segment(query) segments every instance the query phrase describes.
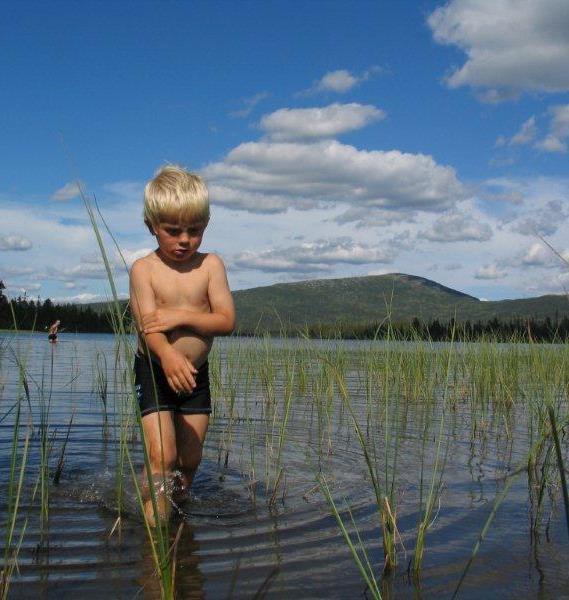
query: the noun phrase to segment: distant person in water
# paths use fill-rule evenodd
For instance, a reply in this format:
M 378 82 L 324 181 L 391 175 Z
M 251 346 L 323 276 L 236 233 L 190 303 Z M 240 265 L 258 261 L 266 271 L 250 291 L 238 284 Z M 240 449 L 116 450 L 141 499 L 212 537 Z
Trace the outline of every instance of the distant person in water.
M 130 274 L 130 302 L 139 332 L 139 342 L 134 366 L 136 395 L 142 418 L 143 431 L 152 477 L 144 476 L 144 512 L 150 523 L 156 525 L 148 481 L 152 481 L 156 494 L 158 519 L 168 519 L 172 506 L 167 492 L 175 490 L 182 499 L 191 484 L 200 462 L 211 411 L 211 402 L 207 359 L 215 335 L 229 335 L 235 327 L 235 311 L 223 261 L 216 254 L 198 252 L 210 216 L 207 186 L 200 177 L 174 165 L 167 165 L 159 170 L 145 188 L 144 201 L 144 221 L 151 234 L 156 237 L 158 248 L 150 254 L 134 262 Z
M 57 341 L 59 325 L 60 325 L 60 320 L 56 320 L 49 328 L 48 339 L 50 343 L 54 343 Z

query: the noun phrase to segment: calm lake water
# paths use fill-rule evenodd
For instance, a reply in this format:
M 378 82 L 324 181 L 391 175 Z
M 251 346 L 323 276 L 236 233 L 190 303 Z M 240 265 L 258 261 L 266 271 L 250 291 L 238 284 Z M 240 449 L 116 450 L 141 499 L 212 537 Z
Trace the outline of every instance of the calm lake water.
M 345 598 L 364 597 L 366 589 L 341 532 L 317 484 L 316 475 L 323 472 L 344 518 L 349 522 L 348 505 L 379 577 L 383 559 L 380 524 L 362 450 L 338 392 L 319 372 L 318 361 L 305 366 L 309 375 L 290 374 L 291 387 L 286 387 L 286 348 L 309 342 L 217 339 L 211 362 L 214 385 L 214 411 L 202 463 L 189 499 L 172 519 L 172 538 L 182 522 L 186 523 L 177 550 L 176 587 L 179 598 L 249 598 L 254 597 Z M 117 370 L 114 335 L 62 334 L 58 344 L 48 345 L 45 334 L 2 336 L 0 350 L 0 502 L 3 538 L 6 534 L 6 503 L 16 403 L 21 398 L 19 448 L 23 448 L 29 418 L 33 427 L 17 524 L 27 523 L 10 592 L 13 598 L 59 597 L 108 598 L 160 597 L 151 555 L 128 466 L 124 470 L 125 504 L 121 534 L 110 534 L 117 517 L 116 502 L 119 424 L 132 407 L 121 365 Z M 498 495 L 513 471 L 527 458 L 529 436 L 527 404 L 520 400 L 501 413 L 490 403 L 473 411 L 466 391 L 461 401 L 445 414 L 435 398 L 427 420 L 423 403 L 402 401 L 393 404 L 392 429 L 365 431 L 365 435 L 378 438 L 376 448 L 383 451 L 396 434 L 398 446 L 396 472 L 397 522 L 401 537 L 397 572 L 384 583 L 383 597 L 450 597 Z M 569 597 L 569 542 L 559 487 L 547 488 L 538 531 L 531 532 L 535 509 L 527 471 L 512 482 L 461 589 L 460 598 Z M 427 537 L 423 571 L 419 582 L 413 582 L 406 569 L 412 556 L 420 514 L 421 468 L 428 488 L 438 446 L 444 470 L 440 493 Z M 372 343 L 334 342 L 341 353 L 351 406 L 364 430 L 371 399 L 358 365 Z M 49 521 L 42 534 L 39 491 L 35 492 L 40 462 L 40 434 L 42 418 L 48 420 L 50 474 L 54 473 L 69 431 L 60 482 L 49 482 Z M 143 462 L 139 436 L 128 443 L 138 472 Z M 249 360 L 246 373 L 242 355 L 251 349 L 261 348 L 259 363 Z M 273 351 L 277 368 L 272 371 L 260 362 Z M 315 357 L 332 343 L 310 342 Z M 30 401 L 20 383 L 19 366 L 25 370 Z M 279 436 L 282 419 L 286 419 L 286 437 Z M 327 404 L 313 402 L 317 395 L 328 397 Z M 290 414 L 284 413 L 288 392 Z

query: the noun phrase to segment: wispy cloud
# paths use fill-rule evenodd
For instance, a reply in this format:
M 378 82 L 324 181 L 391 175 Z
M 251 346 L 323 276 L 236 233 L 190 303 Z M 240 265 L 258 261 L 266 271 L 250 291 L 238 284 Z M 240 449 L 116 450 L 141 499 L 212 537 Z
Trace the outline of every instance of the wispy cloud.
M 556 152 L 563 153 L 567 152 L 567 139 L 569 139 L 569 104 L 564 105 L 559 105 L 550 107 L 548 113 L 551 118 L 549 126 L 549 132 L 547 136 L 536 144 L 537 149 L 547 152 Z
M 4 265 L 0 265 L 0 273 L 4 275 L 11 275 L 15 277 L 25 276 L 29 276 L 36 272 L 33 267 L 22 266 L 6 265 L 2 264 Z
M 537 133 L 537 129 L 535 116 L 532 116 L 522 124 L 518 132 L 508 139 L 508 137 L 500 136 L 496 141 L 495 146 L 498 147 L 507 145 L 510 146 L 516 146 L 528 144 L 535 139 Z
M 359 74 L 355 74 L 345 69 L 341 69 L 328 72 L 321 78 L 317 80 L 308 88 L 297 93 L 296 96 L 307 96 L 325 92 L 329 92 L 341 94 L 348 92 L 363 82 L 368 80 L 383 70 L 377 66 L 373 66 Z
M 391 263 L 395 255 L 393 249 L 375 247 L 355 241 L 347 237 L 303 243 L 297 246 L 259 251 L 246 251 L 238 254 L 233 261 L 236 266 L 243 269 L 253 269 L 272 272 L 278 272 L 291 271 L 300 273 L 324 271 L 329 271 L 338 263 L 357 265 L 377 263 Z
M 67 183 L 62 187 L 57 190 L 51 195 L 51 199 L 57 201 L 68 201 L 76 198 L 80 196 L 80 190 L 77 182 L 73 181 Z
M 13 283 L 8 280 L 4 282 L 6 286 L 5 291 L 7 295 L 12 297 L 24 294 L 27 295 L 39 291 L 41 288 L 41 283 Z
M 236 118 L 244 118 L 248 117 L 256 106 L 261 102 L 270 96 L 270 92 L 264 91 L 256 94 L 250 97 L 242 99 L 241 101 L 243 108 L 229 112 L 229 116 Z
M 59 296 L 52 299 L 55 304 L 82 304 L 100 301 L 101 302 L 108 301 L 110 297 L 109 295 L 105 295 L 87 292 L 82 293 L 70 296 Z M 124 299 L 128 298 L 128 294 L 118 294 L 120 299 Z

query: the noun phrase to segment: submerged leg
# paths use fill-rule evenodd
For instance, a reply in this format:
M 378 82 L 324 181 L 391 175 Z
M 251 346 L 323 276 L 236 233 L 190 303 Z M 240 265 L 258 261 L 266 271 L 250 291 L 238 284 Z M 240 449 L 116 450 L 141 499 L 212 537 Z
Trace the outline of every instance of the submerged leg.
M 160 520 L 168 520 L 171 509 L 171 502 L 166 493 L 172 477 L 172 472 L 176 464 L 176 433 L 171 411 L 158 411 L 144 416 L 142 420 L 145 444 L 149 459 L 151 471 L 150 478 L 145 468 L 143 474 L 143 491 L 144 513 L 151 526 L 156 526 L 156 516 Z M 149 485 L 150 481 L 155 490 L 158 515 L 155 515 Z

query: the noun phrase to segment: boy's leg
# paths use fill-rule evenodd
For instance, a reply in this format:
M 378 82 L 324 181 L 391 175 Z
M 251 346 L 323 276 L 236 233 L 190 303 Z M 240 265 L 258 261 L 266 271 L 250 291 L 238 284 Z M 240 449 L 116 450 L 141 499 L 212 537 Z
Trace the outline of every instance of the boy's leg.
M 196 471 L 201 461 L 203 445 L 208 427 L 209 421 L 209 414 L 185 414 L 177 413 L 175 417 L 176 443 L 177 451 L 177 466 L 180 470 L 182 474 L 182 483 L 184 488 L 188 489 L 192 482 Z
M 151 470 L 151 482 L 159 482 L 165 485 L 176 464 L 176 433 L 171 411 L 157 411 L 142 417 L 143 432 Z M 149 479 L 145 469 L 143 476 L 143 488 L 144 512 L 150 524 L 155 527 L 155 517 L 149 487 Z M 169 499 L 162 493 L 156 495 L 156 499 L 159 519 L 165 519 L 169 517 L 171 506 Z

